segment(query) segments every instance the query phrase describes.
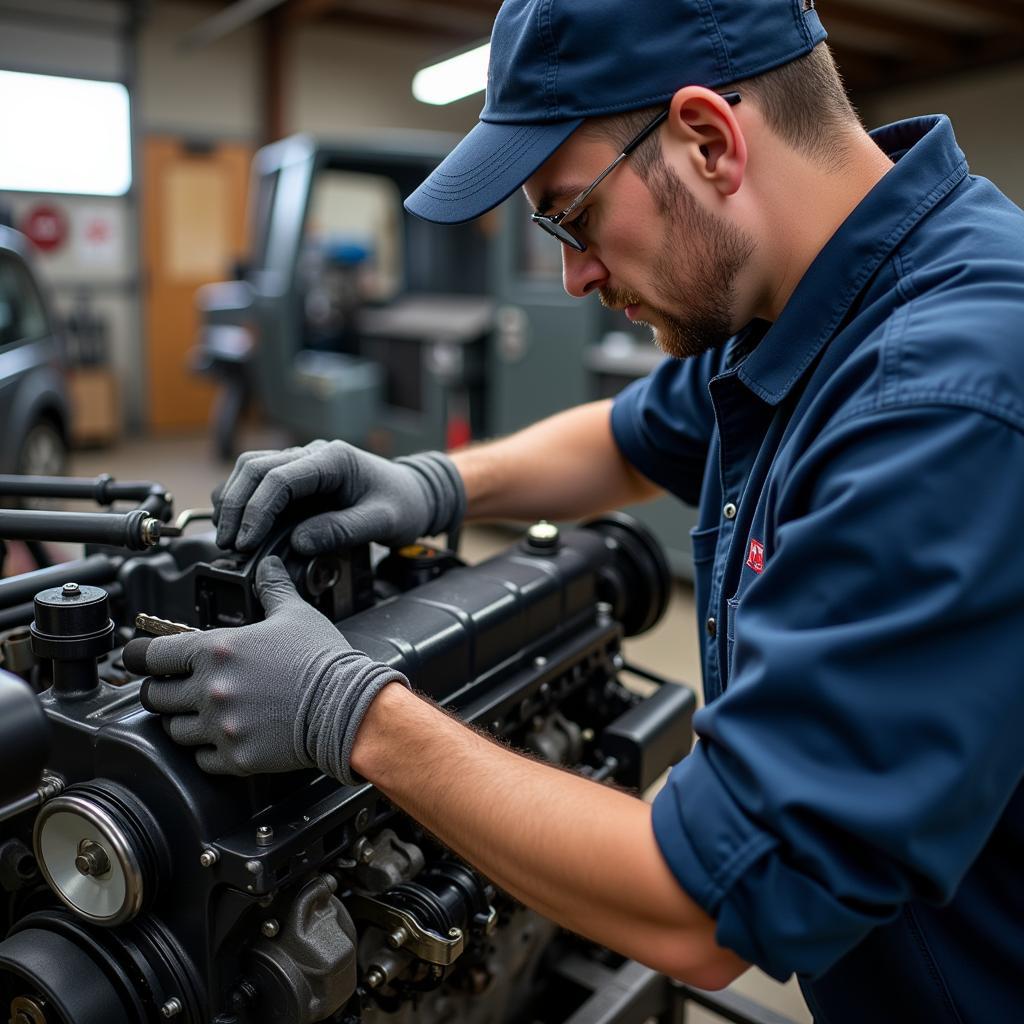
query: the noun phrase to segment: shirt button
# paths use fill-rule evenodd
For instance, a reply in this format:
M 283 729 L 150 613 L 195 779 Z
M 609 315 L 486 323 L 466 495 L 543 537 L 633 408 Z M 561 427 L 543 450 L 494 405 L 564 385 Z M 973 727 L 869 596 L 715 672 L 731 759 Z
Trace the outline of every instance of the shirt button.
M 723 515 L 727 520 L 731 520 L 735 518 L 738 510 L 736 504 L 729 502 L 723 507 Z
M 716 637 L 717 631 L 717 625 L 715 617 L 709 617 L 706 622 L 706 630 L 709 637 L 713 639 Z

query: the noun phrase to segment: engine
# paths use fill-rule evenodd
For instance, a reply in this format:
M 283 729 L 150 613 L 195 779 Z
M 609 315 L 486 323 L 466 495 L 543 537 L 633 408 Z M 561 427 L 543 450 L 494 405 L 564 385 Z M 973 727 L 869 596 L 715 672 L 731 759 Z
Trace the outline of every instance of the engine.
M 572 530 L 537 523 L 500 555 L 470 567 L 448 548 L 418 545 L 392 552 L 370 547 L 304 560 L 289 549 L 287 523 L 251 557 L 217 549 L 210 534 L 183 535 L 189 514 L 172 523 L 169 499 L 158 486 L 101 480 L 19 485 L 22 493 L 144 501 L 129 513 L 0 512 L 0 537 L 88 540 L 85 558 L 0 582 L 0 645 L 5 673 L 17 675 L 19 709 L 29 696 L 48 724 L 50 750 L 41 779 L 28 744 L 30 726 L 4 710 L 0 833 L 0 1019 L 16 1024 L 264 1024 L 563 1021 L 588 997 L 579 963 L 619 966 L 614 959 L 520 905 L 447 850 L 370 786 L 346 787 L 313 771 L 238 779 L 205 775 L 139 702 L 140 679 L 125 671 L 119 652 L 140 626 L 150 630 L 242 626 L 262 616 L 251 581 L 261 557 L 279 553 L 304 597 L 335 621 L 354 647 L 406 673 L 415 686 L 467 722 L 532 755 L 620 786 L 643 789 L 689 750 L 694 699 L 689 689 L 645 674 L 646 696 L 627 686 L 621 639 L 652 627 L 666 610 L 670 583 L 663 555 L 648 532 L 624 515 L 609 515 Z M 569 984 L 562 966 L 574 962 L 578 981 Z

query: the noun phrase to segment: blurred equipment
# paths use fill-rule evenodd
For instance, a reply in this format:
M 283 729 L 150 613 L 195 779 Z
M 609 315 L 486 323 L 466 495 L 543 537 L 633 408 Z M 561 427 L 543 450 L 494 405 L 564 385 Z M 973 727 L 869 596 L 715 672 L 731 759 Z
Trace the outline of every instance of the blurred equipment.
M 72 441 L 76 446 L 107 445 L 117 438 L 120 426 L 120 411 L 116 376 L 109 363 L 109 323 L 95 309 L 89 288 L 80 288 L 77 293 L 74 304 L 64 323 L 65 349 L 68 366 L 68 385 L 72 414 Z
M 251 556 L 218 550 L 209 535 L 182 536 L 189 513 L 172 524 L 168 496 L 159 484 L 98 480 L 5 480 L 6 492 L 131 500 L 134 509 L 104 513 L 0 513 L 0 537 L 77 538 L 91 544 L 80 561 L 0 582 L 0 650 L 16 652 L 17 678 L 0 677 L 0 722 L 25 722 L 0 756 L 14 802 L 0 808 L 0 935 L 0 1013 L 18 1024 L 268 1024 L 484 1024 L 628 1024 L 650 1018 L 678 1021 L 688 999 L 713 1000 L 577 938 L 502 894 L 366 785 L 346 787 L 312 770 L 244 779 L 205 775 L 138 700 L 141 681 L 127 673 L 118 656 L 140 614 L 147 630 L 242 626 L 262 616 L 253 588 L 254 570 L 266 555 L 281 555 L 301 593 L 371 657 L 413 673 L 417 685 L 456 715 L 544 759 L 631 788 L 644 789 L 690 749 L 695 698 L 689 689 L 626 665 L 620 641 L 656 625 L 667 605 L 669 580 L 661 549 L 645 530 L 626 516 L 607 516 L 570 531 L 539 523 L 507 551 L 471 568 L 453 552 L 419 546 L 394 551 L 374 564 L 369 546 L 309 559 L 291 552 L 285 523 Z M 40 780 L 44 715 L 55 742 Z M 649 696 L 622 685 L 634 673 L 647 682 Z M 731 1012 L 729 1020 L 764 1023 L 772 1017 Z
M 450 140 L 424 134 L 330 146 L 299 135 L 260 149 L 253 163 L 251 252 L 238 281 L 202 288 L 199 298 L 203 326 L 193 365 L 218 379 L 222 390 L 214 416 L 215 445 L 225 459 L 235 455 L 234 434 L 238 419 L 251 397 L 257 399 L 268 417 L 303 440 L 319 437 L 342 438 L 391 456 L 484 435 L 484 351 L 493 324 L 493 303 L 488 297 L 488 241 L 476 224 L 445 231 L 404 214 L 400 201 L 439 160 Z

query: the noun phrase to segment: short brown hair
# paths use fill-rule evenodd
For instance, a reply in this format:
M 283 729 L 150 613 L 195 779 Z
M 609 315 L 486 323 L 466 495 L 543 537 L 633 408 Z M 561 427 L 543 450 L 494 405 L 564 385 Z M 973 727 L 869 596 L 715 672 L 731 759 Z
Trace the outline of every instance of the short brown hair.
M 859 124 L 858 116 L 848 97 L 839 71 L 827 43 L 820 43 L 808 54 L 762 75 L 723 87 L 720 91 L 740 91 L 745 102 L 753 102 L 760 108 L 767 124 L 773 131 L 796 149 L 830 166 L 838 164 L 842 158 L 844 138 Z M 585 130 L 607 139 L 620 150 L 663 108 L 653 107 L 595 119 L 586 123 Z M 632 163 L 645 179 L 660 160 L 660 148 L 655 136 L 645 142 L 635 153 Z

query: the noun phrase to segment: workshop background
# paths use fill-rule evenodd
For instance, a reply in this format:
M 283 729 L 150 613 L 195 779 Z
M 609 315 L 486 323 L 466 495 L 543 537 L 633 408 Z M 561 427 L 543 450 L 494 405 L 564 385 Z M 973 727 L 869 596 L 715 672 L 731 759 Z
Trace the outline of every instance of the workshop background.
M 209 504 L 209 490 L 227 474 L 234 451 L 340 435 L 389 455 L 503 434 L 567 405 L 613 393 L 660 359 L 647 339 L 591 301 L 577 304 L 561 294 L 557 250 L 540 232 L 524 232 L 525 207 L 519 197 L 480 222 L 442 236 L 402 215 L 401 198 L 479 114 L 480 92 L 440 105 L 416 99 L 411 84 L 419 71 L 480 45 L 488 35 L 499 0 L 240 0 L 222 3 L 161 0 L 0 0 L 0 222 L 30 237 L 32 265 L 63 354 L 67 393 L 40 422 L 7 429 L 1 454 L 9 469 L 161 480 L 175 493 L 177 509 Z M 1024 203 L 1024 160 L 1018 111 L 1024 106 L 1024 0 L 820 0 L 819 10 L 856 103 L 868 127 L 917 114 L 948 112 L 974 171 L 989 176 L 1015 201 Z M 632 658 L 674 678 L 699 681 L 697 644 L 689 585 L 688 513 L 663 501 L 643 515 L 668 547 L 678 582 L 673 611 L 658 630 L 631 645 Z M 68 102 L 35 107 L 50 80 L 28 74 L 124 85 L 129 104 L 108 93 L 65 125 Z M 31 287 L 0 264 L 0 351 L 17 340 Z M 734 987 L 796 1020 L 811 1020 L 797 990 L 751 972 Z M 465 539 L 471 559 L 507 543 L 508 533 L 476 528 Z M 94 123 L 102 109 L 114 120 Z

